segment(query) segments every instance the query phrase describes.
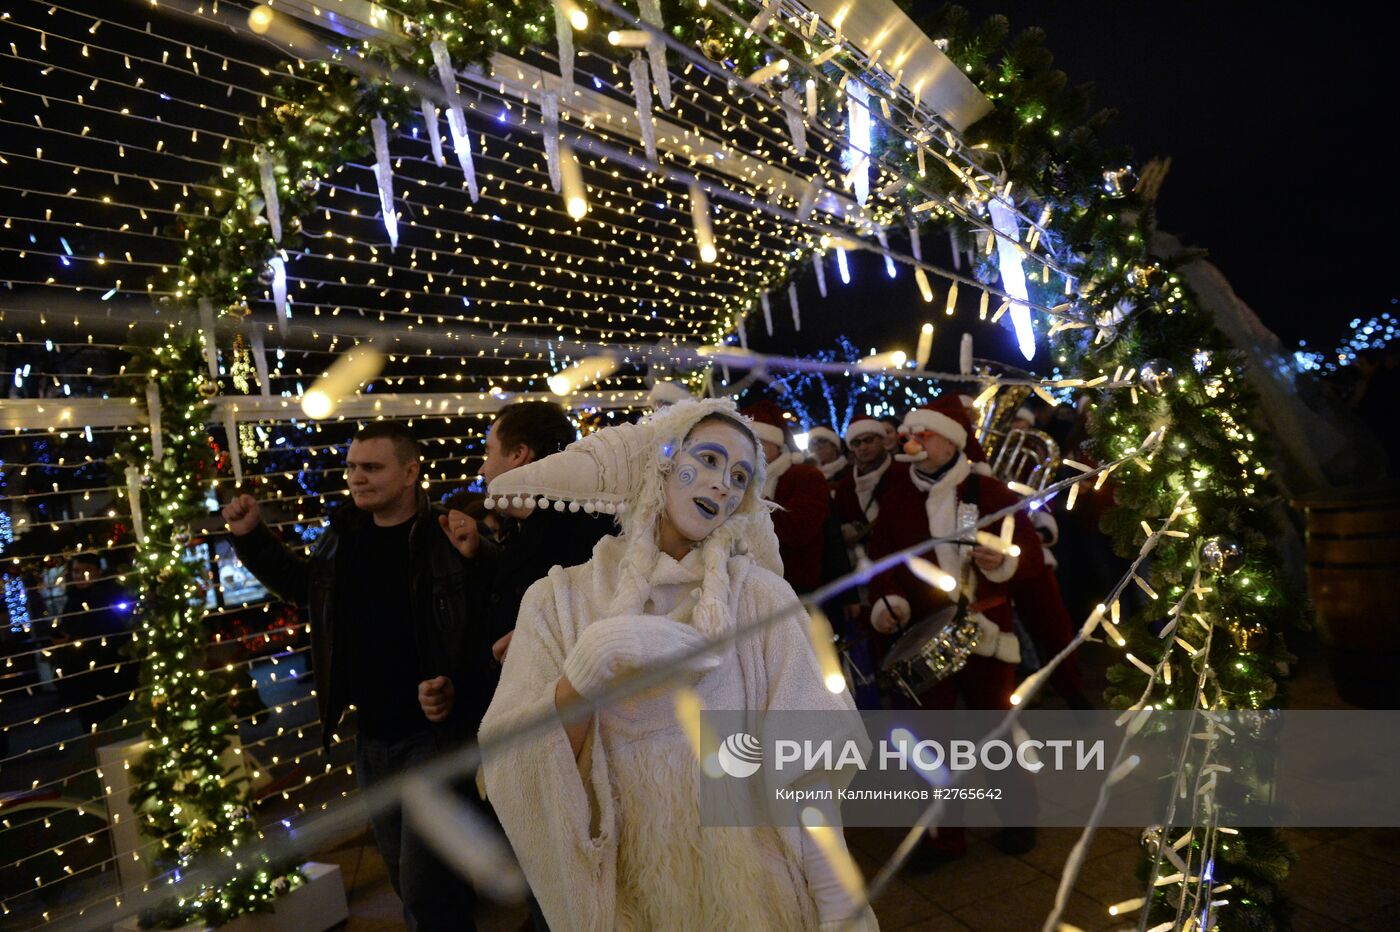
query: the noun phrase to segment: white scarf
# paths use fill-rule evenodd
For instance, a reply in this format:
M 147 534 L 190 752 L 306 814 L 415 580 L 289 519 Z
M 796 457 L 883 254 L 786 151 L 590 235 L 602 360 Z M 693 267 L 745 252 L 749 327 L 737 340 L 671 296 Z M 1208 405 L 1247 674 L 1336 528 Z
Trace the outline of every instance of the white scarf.
M 847 466 L 847 457 L 841 456 L 831 462 L 826 464 L 820 464 L 819 467 L 825 477 L 829 480 Z
M 966 456 L 959 454 L 958 458 L 942 476 L 935 480 L 923 474 L 916 468 L 910 469 L 910 476 L 915 486 L 926 493 L 926 511 L 930 536 L 934 538 L 953 537 L 959 530 L 959 511 L 958 488 L 971 472 L 971 466 Z M 961 575 L 967 549 L 955 543 L 937 543 L 934 548 L 938 565 L 947 572 L 957 576 Z
M 893 461 L 890 457 L 886 456 L 882 463 L 868 473 L 862 474 L 857 467 L 853 474 L 854 485 L 858 502 L 865 516 L 867 522 L 872 522 L 877 518 L 879 510 L 878 501 L 873 501 L 874 492 Z
M 769 500 L 773 499 L 779 479 L 794 463 L 803 461 L 801 455 L 790 452 L 785 452 L 767 464 L 767 476 L 763 491 L 763 498 Z

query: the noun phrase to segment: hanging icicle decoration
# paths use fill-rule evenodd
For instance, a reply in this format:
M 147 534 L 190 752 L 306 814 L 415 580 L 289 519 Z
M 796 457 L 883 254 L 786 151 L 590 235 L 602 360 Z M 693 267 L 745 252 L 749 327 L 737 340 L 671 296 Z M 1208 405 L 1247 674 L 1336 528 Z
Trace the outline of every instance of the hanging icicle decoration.
M 241 486 L 243 482 L 243 473 L 237 429 L 233 408 L 230 404 L 223 404 L 221 408 L 222 423 L 225 430 L 227 441 L 227 450 L 232 468 L 235 487 Z
M 672 105 L 672 94 L 665 53 L 666 49 L 664 40 L 658 36 L 652 36 L 647 46 L 653 80 L 663 109 L 670 109 Z M 665 27 L 659 0 L 639 0 L 639 8 L 642 20 L 653 27 L 659 33 L 663 32 Z
M 143 516 L 140 493 L 141 487 L 141 479 L 138 467 L 130 465 L 125 468 L 126 486 L 134 538 L 138 546 L 144 543 L 145 538 Z
M 814 252 L 812 260 L 818 286 L 819 293 L 822 298 L 827 298 L 827 287 L 824 266 L 824 257 L 822 252 Z
M 288 332 L 290 315 L 288 307 L 288 294 L 285 261 L 281 255 L 275 255 L 269 261 L 269 266 L 273 274 L 271 285 L 277 317 L 279 332 L 282 336 L 286 336 Z
M 381 117 L 375 117 L 371 122 L 375 154 L 374 174 L 377 182 L 382 218 L 390 242 L 391 250 L 396 249 L 398 238 L 397 214 L 394 207 L 393 177 L 389 154 L 386 121 Z
M 773 324 L 769 296 L 767 292 L 764 292 L 759 295 L 760 305 L 763 313 L 766 330 L 768 336 L 773 336 Z
M 634 52 L 629 67 L 639 128 L 648 160 L 655 165 L 658 161 L 655 134 L 655 128 L 652 116 L 651 83 L 646 62 L 639 52 Z
M 717 258 L 717 249 L 714 238 L 710 208 L 707 196 L 698 184 L 692 183 L 689 188 L 690 207 L 699 256 L 704 263 L 713 263 Z
M 973 336 L 969 333 L 964 333 L 961 339 L 959 357 L 959 370 L 961 375 L 968 375 L 972 374 L 973 368 Z
M 553 190 L 558 193 L 561 189 L 561 176 L 559 146 L 559 96 L 552 92 L 545 92 L 541 98 L 541 110 L 544 129 L 543 138 L 549 178 Z
M 871 117 L 869 107 L 869 90 L 862 82 L 851 82 L 847 89 L 848 111 L 848 147 L 844 155 L 843 162 L 848 170 L 848 180 L 860 205 L 865 206 L 869 193 L 869 161 L 872 142 Z
M 956 231 L 950 227 L 948 233 L 953 265 L 955 270 L 961 270 L 962 264 L 962 253 Z
M 271 397 L 271 392 L 270 376 L 267 364 L 265 341 L 261 330 L 254 330 L 250 336 L 251 352 L 255 366 L 260 394 L 264 397 Z
M 920 233 L 917 224 L 909 224 L 911 252 L 916 261 L 922 262 L 922 254 Z
M 806 220 L 812 210 L 821 191 L 821 186 L 816 178 L 811 178 L 803 190 L 796 209 L 796 215 L 799 221 Z
M 564 4 L 556 2 L 554 6 L 555 25 L 562 93 L 569 97 L 575 92 L 573 80 L 575 55 L 573 29 L 570 17 L 564 10 Z M 584 22 L 586 26 L 586 16 Z
M 738 319 L 736 330 L 740 345 L 742 349 L 747 350 L 748 346 L 746 331 L 746 320 L 747 314 L 743 314 Z M 726 369 L 726 381 L 730 380 Z
M 788 295 L 793 321 L 794 329 L 800 332 L 801 328 L 800 308 L 799 308 L 797 288 L 795 282 L 789 282 L 788 287 Z
M 448 103 L 447 113 L 449 129 L 457 156 L 467 182 L 469 194 L 474 204 L 479 198 L 479 190 L 472 155 L 469 134 L 462 104 L 457 91 L 456 74 L 445 44 L 441 39 L 431 41 L 430 47 Z
M 260 184 L 264 201 L 266 217 L 268 221 L 274 243 L 280 244 L 282 236 L 280 209 L 280 202 L 276 185 L 274 160 L 265 147 L 259 146 L 255 148 L 254 157 L 259 169 Z
M 438 167 L 444 167 L 446 163 L 440 131 L 439 110 L 434 101 L 424 98 L 421 103 L 421 110 L 433 158 Z
M 215 337 L 215 322 L 213 308 L 208 298 L 200 298 L 198 302 L 198 315 L 204 355 L 210 380 L 217 385 L 219 375 L 217 347 Z
M 147 406 L 148 422 L 152 447 L 152 460 L 159 463 L 163 458 L 162 404 L 157 384 L 152 381 L 147 381 L 145 389 L 145 394 Z
M 800 107 L 800 100 L 794 88 L 788 87 L 781 92 L 780 99 L 792 141 L 797 155 L 801 158 L 807 154 L 808 148 L 805 125 Z
M 807 120 L 817 120 L 818 110 L 817 84 L 814 79 L 808 78 L 805 84 L 805 105 Z
M 888 277 L 895 278 L 897 274 L 895 263 L 890 253 L 890 249 L 887 234 L 884 228 L 878 228 L 876 232 L 877 239 L 884 253 L 884 260 Z

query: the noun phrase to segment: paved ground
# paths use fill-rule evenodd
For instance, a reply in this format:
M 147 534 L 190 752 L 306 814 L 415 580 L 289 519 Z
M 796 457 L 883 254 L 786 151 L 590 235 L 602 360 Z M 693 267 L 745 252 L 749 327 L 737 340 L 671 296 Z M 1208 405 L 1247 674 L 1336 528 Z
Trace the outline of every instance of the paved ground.
M 1041 830 L 1037 846 L 1022 858 L 1003 855 L 987 842 L 989 831 L 972 831 L 973 842 L 966 857 L 927 874 L 899 876 L 875 906 L 885 932 L 1030 932 L 1039 928 L 1054 898 L 1064 860 L 1079 835 L 1078 829 Z M 1311 829 L 1286 831 L 1285 836 L 1301 858 L 1286 888 L 1296 905 L 1296 932 L 1329 932 L 1333 930 L 1388 930 L 1400 927 L 1400 829 L 1368 830 Z M 1135 874 L 1139 858 L 1138 832 L 1107 828 L 1097 833 L 1064 918 L 1087 932 L 1124 927 L 1108 915 L 1106 906 L 1141 894 Z M 341 864 L 348 887 L 352 917 L 345 932 L 375 932 L 403 927 L 397 902 L 372 844 L 352 844 L 323 858 Z M 1290 685 L 1290 708 L 1346 708 L 1335 694 L 1330 675 L 1311 644 L 1295 648 L 1305 658 Z M 892 829 L 852 829 L 847 835 L 858 862 L 870 877 L 898 843 L 903 832 Z M 524 910 L 488 907 L 477 917 L 482 932 L 516 932 L 529 922 Z M 1092 670 L 1094 657 L 1089 655 L 1085 666 Z

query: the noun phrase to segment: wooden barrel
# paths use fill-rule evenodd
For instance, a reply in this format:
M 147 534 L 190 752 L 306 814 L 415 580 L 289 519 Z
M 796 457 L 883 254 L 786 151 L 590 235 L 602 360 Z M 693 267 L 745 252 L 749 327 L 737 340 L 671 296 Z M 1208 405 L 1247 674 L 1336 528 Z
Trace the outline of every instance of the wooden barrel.
M 1360 492 L 1328 500 L 1319 499 L 1300 502 L 1307 515 L 1307 560 L 1308 584 L 1322 638 L 1329 651 L 1329 659 L 1339 695 L 1348 702 L 1370 708 L 1400 708 L 1400 568 L 1400 490 L 1393 488 Z

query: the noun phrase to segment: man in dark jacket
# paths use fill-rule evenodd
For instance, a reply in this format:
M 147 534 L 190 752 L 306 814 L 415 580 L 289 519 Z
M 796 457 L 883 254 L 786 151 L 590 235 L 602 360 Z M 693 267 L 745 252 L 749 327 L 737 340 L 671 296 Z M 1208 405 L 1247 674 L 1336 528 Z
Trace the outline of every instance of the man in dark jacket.
M 481 586 L 471 565 L 459 557 L 438 529 L 436 517 L 419 489 L 420 455 L 417 441 L 402 423 L 387 421 L 370 424 L 357 434 L 348 449 L 346 474 L 352 503 L 339 508 L 310 557 L 293 552 L 262 523 L 257 500 L 243 494 L 223 509 L 239 559 L 266 586 L 284 600 L 307 606 L 311 623 L 313 671 L 326 748 L 348 704 L 357 707 L 356 777 L 362 790 L 433 758 L 445 747 L 474 735 L 495 688 L 487 637 L 478 619 L 469 617 L 467 593 Z M 372 829 L 411 930 L 472 929 L 474 895 L 467 883 L 439 861 L 428 846 L 404 824 L 401 811 L 395 808 L 372 815 Z
M 525 591 L 557 565 L 567 567 L 586 563 L 599 539 L 617 530 L 612 517 L 533 507 L 502 508 L 504 520 L 498 542 L 479 534 L 476 521 L 462 511 L 453 511 L 440 520 L 444 531 L 462 556 L 471 561 L 483 580 L 484 627 L 497 642 L 494 652 L 498 660 L 505 654 Z M 488 432 L 481 475 L 488 482 L 507 471 L 560 451 L 578 437 L 562 406 L 548 401 L 517 402 L 500 411 Z

